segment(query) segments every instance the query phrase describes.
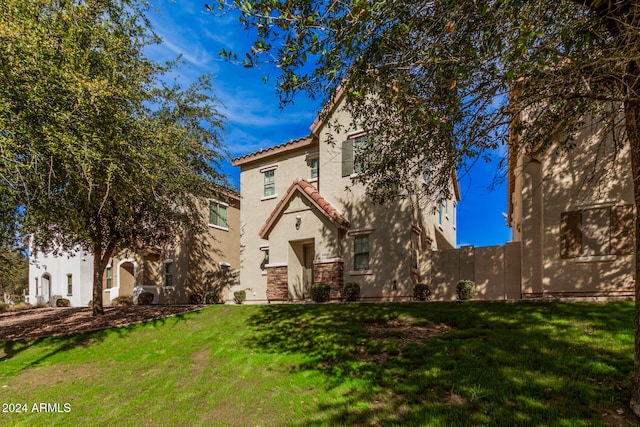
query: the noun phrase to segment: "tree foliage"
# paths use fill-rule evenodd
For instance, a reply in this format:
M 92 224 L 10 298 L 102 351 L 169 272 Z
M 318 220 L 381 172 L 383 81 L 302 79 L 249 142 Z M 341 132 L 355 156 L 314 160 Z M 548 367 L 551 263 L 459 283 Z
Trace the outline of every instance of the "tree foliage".
M 7 303 L 11 301 L 15 302 L 21 298 L 28 285 L 28 262 L 26 257 L 18 250 L 2 247 L 0 250 L 0 289 L 2 301 Z
M 546 105 L 521 131 L 523 143 L 543 150 L 550 142 L 548 129 L 573 128 L 585 113 L 601 113 L 606 123 L 620 127 L 621 123 L 609 112 L 619 110 L 620 102 L 639 98 L 628 73 L 639 53 L 637 5 L 631 1 L 606 2 L 561 0 L 557 2 L 515 0 L 365 1 L 327 2 L 314 0 L 292 1 L 237 1 L 230 4 L 221 3 L 220 8 L 240 8 L 242 25 L 257 30 L 257 39 L 244 61 L 247 66 L 273 61 L 282 71 L 277 77 L 282 103 L 290 102 L 299 90 L 329 101 L 339 87 L 346 91 L 350 110 L 356 122 L 375 136 L 363 158 L 369 159 L 368 174 L 360 176 L 375 200 L 380 201 L 410 192 L 411 177 L 421 174 L 426 164 L 448 171 L 482 155 L 506 142 L 506 126 L 519 112 L 542 102 Z M 448 173 L 432 175 L 432 190 L 447 188 Z M 509 99 L 514 90 L 519 96 Z
M 617 142 L 630 145 L 636 212 L 640 212 L 640 3 L 636 0 L 444 0 L 422 2 L 371 0 L 328 1 L 312 0 L 236 0 L 229 4 L 219 3 L 220 9 L 239 8 L 241 24 L 256 31 L 257 38 L 244 63 L 250 67 L 263 61 L 276 63 L 281 70 L 277 83 L 282 102 L 290 102 L 298 90 L 330 100 L 339 88 L 346 93 L 349 109 L 358 125 L 374 135 L 364 157 L 368 173 L 360 176 L 374 200 L 381 201 L 412 191 L 408 184 L 427 164 L 435 166 L 430 192 L 446 186 L 448 171 L 507 142 L 507 126 L 518 139 L 518 143 L 534 157 L 558 142 L 560 149 L 571 149 L 575 132 L 586 118 L 598 123 Z M 640 415 L 640 289 L 636 279 L 636 349 L 632 409 Z M 640 277 L 640 227 L 635 226 L 636 278 Z
M 102 274 L 115 250 L 160 242 L 176 235 L 183 226 L 195 229 L 199 224 L 196 199 L 210 195 L 214 184 L 224 182 L 217 169 L 225 151 L 220 149 L 218 135 L 223 119 L 217 111 L 210 80 L 205 76 L 188 88 L 165 83 L 163 76 L 177 64 L 158 64 L 144 56 L 144 46 L 159 42 L 145 17 L 146 7 L 136 0 L 7 0 L 0 5 L 0 207 L 3 215 L 5 235 L 11 237 L 18 227 L 21 235 L 32 234 L 35 248 L 73 250 L 81 247 L 94 253 L 94 313 L 102 313 Z

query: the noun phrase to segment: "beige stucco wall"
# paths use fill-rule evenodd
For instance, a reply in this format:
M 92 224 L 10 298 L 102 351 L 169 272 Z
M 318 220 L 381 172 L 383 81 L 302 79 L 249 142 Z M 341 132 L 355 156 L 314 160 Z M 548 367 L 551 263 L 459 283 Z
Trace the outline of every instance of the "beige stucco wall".
M 575 148 L 569 151 L 552 148 L 537 162 L 521 154 L 519 167 L 516 171 L 516 184 L 514 195 L 514 240 L 522 242 L 522 291 L 525 296 L 550 296 L 631 295 L 633 288 L 633 276 L 634 260 L 632 255 L 617 255 L 608 259 L 600 258 L 562 259 L 560 255 L 561 240 L 560 231 L 561 213 L 591 208 L 633 204 L 633 195 L 628 144 L 617 151 L 614 142 L 597 125 L 587 124 L 578 134 Z

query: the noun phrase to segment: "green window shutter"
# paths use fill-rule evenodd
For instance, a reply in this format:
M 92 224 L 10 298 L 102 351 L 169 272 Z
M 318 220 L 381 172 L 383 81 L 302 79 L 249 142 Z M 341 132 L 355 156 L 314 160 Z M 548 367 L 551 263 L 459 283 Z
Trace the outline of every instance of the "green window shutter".
M 570 212 L 561 212 L 560 230 L 561 248 L 560 247 L 561 258 L 573 258 L 581 255 L 582 243 L 582 235 L 581 231 L 582 213 L 581 211 L 574 211 Z
M 219 205 L 219 221 L 218 225 L 222 227 L 227 227 L 227 207 L 225 206 Z
M 633 254 L 634 248 L 633 242 L 634 230 L 634 209 L 633 205 L 625 205 L 621 206 L 615 206 L 611 207 L 611 218 L 610 255 L 628 255 Z
M 351 175 L 353 172 L 354 161 L 353 144 L 353 140 L 347 140 L 343 142 L 342 149 L 342 176 L 345 177 Z

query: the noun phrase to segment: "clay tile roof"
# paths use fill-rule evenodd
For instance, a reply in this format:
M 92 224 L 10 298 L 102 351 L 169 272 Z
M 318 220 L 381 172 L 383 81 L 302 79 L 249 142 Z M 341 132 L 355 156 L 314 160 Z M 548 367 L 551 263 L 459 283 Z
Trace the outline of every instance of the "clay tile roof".
M 277 218 L 297 190 L 314 204 L 319 210 L 325 216 L 337 227 L 344 230 L 348 229 L 349 225 L 349 221 L 342 216 L 327 200 L 322 197 L 317 189 L 311 184 L 305 180 L 300 178 L 296 178 L 279 201 L 261 228 L 259 232 L 260 237 L 264 240 L 275 223 Z
M 277 145 L 238 157 L 232 159 L 232 165 L 237 166 L 277 154 L 286 151 L 311 145 L 317 141 L 316 135 L 310 134 L 310 135 L 296 139 Z

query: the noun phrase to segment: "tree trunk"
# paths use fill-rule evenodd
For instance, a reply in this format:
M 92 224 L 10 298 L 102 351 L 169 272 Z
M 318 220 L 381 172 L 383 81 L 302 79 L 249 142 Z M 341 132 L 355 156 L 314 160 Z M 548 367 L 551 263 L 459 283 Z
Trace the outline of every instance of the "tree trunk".
M 633 412 L 640 417 L 640 280 L 640 224 L 638 220 L 638 214 L 640 214 L 640 103 L 634 102 L 627 102 L 625 105 L 625 118 L 627 135 L 630 145 L 635 206 L 636 208 L 636 220 L 634 228 L 635 246 L 635 314 L 634 318 L 635 334 L 635 344 L 634 367 L 632 390 L 632 395 L 630 405 Z
M 106 265 L 103 263 L 102 248 L 96 245 L 94 250 L 93 271 L 93 315 L 95 316 L 104 314 L 103 299 L 103 276 Z

